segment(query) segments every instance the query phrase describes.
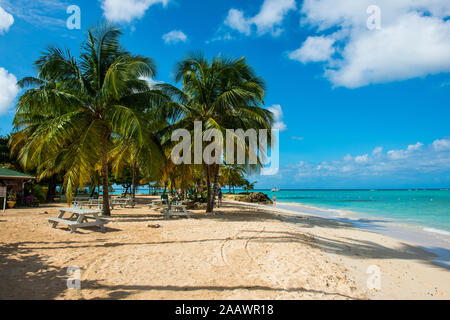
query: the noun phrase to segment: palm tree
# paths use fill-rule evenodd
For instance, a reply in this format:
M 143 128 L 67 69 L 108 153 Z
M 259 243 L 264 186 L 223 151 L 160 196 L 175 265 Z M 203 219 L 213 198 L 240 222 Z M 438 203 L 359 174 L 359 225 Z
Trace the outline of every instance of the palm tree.
M 231 193 L 231 188 L 235 188 L 234 187 L 239 185 L 244 178 L 245 170 L 245 168 L 240 166 L 234 165 L 226 165 L 220 168 L 220 176 L 222 179 L 222 184 L 223 186 L 228 185 L 229 189 L 229 193 Z
M 257 76 L 253 70 L 246 62 L 245 58 L 235 59 L 216 57 L 210 62 L 201 55 L 192 55 L 177 64 L 175 75 L 177 82 L 182 82 L 182 91 L 170 85 L 161 85 L 160 87 L 175 100 L 178 101 L 177 109 L 182 115 L 181 119 L 173 124 L 172 129 L 181 128 L 193 130 L 193 121 L 201 121 L 204 129 L 218 129 L 225 137 L 227 129 L 266 129 L 270 131 L 273 120 L 272 112 L 259 107 L 264 104 L 265 86 L 263 80 Z M 213 211 L 215 195 L 217 187 L 220 164 L 203 164 L 206 175 L 208 200 L 207 209 L 208 214 Z M 247 152 L 256 151 L 250 150 L 248 144 L 244 141 L 238 141 L 246 146 Z
M 16 140 L 13 145 L 21 141 L 26 143 L 18 154 L 24 167 L 39 167 L 44 176 L 48 167 L 52 171 L 64 172 L 65 188 L 69 202 L 75 189 L 90 184 L 97 170 L 101 172 L 103 192 L 103 215 L 110 216 L 109 206 L 108 153 L 113 145 L 113 138 L 119 138 L 135 142 L 141 146 L 146 138 L 152 135 L 140 112 L 151 105 L 151 99 L 161 96 L 149 87 L 144 78 L 153 77 L 155 73 L 155 65 L 150 58 L 134 55 L 124 50 L 119 42 L 120 30 L 110 24 L 104 23 L 89 31 L 87 40 L 82 46 L 82 52 L 78 60 L 67 51 L 52 46 L 34 63 L 38 70 L 38 76 L 26 78 L 19 82 L 20 87 L 35 86 L 20 97 L 14 122 L 16 129 L 21 130 L 15 135 Z
M 257 182 L 250 183 L 248 180 L 244 180 L 244 184 L 243 188 L 246 192 L 248 195 L 251 190 L 254 190 L 255 186 Z

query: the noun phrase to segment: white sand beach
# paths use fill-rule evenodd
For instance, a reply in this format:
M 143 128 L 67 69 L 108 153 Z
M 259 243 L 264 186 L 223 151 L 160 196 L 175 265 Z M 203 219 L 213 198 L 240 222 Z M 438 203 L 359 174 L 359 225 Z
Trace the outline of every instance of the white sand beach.
M 359 230 L 346 223 L 273 209 L 269 212 L 253 206 L 227 202 L 221 210 L 224 215 L 207 215 L 199 211 L 193 211 L 192 219 L 178 218 L 164 220 L 159 212 L 149 209 L 145 204 L 150 200 L 142 197 L 136 209 L 115 209 L 105 234 L 96 229 L 79 229 L 74 235 L 62 227 L 52 229 L 46 218 L 56 216 L 59 204 L 51 207 L 13 209 L 0 216 L 0 299 L 450 299 L 450 274 L 448 270 L 433 264 L 433 255 L 422 250 L 418 246 L 371 232 Z M 67 269 L 71 266 L 80 267 L 81 290 L 67 289 Z M 373 273 L 378 267 L 380 271 L 379 290 L 373 287 Z M 150 228 L 158 223 L 161 228 Z

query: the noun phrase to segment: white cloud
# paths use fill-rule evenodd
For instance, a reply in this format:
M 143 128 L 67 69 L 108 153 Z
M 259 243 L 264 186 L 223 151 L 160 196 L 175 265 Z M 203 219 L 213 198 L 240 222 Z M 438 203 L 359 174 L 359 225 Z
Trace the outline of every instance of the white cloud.
M 345 48 L 342 54 L 343 60 L 337 62 L 338 70 L 329 69 L 326 75 L 336 86 L 342 86 L 350 88 L 354 88 L 374 83 L 383 83 L 392 81 L 403 80 L 444 72 L 450 72 L 450 21 L 445 22 L 439 18 L 423 17 L 415 13 L 401 17 L 396 24 L 375 32 L 365 32 L 358 35 L 354 35 L 351 41 Z
M 353 161 L 353 157 L 349 154 L 348 154 L 344 157 L 344 161 L 347 162 Z
M 168 44 L 175 44 L 181 42 L 186 42 L 187 40 L 187 36 L 180 30 L 174 30 L 162 36 L 162 37 L 165 43 Z
M 378 0 L 374 2 L 373 0 L 304 0 L 301 11 L 304 16 L 303 23 L 313 25 L 323 30 L 337 26 L 344 28 L 355 28 L 366 29 L 366 23 L 369 16 L 367 12 L 367 8 L 372 5 L 377 5 L 381 10 L 381 15 L 382 27 L 393 24 L 401 16 L 413 12 L 426 12 L 436 17 L 444 18 L 450 15 L 450 2 L 446 0 L 400 0 L 396 1 L 388 0 Z
M 251 34 L 251 25 L 249 21 L 244 17 L 244 13 L 242 11 L 235 9 L 230 9 L 230 10 L 224 24 L 238 31 L 247 35 Z
M 407 157 L 407 155 L 405 151 L 401 150 L 389 150 L 387 154 L 390 159 L 393 160 L 406 159 Z
M 39 28 L 66 28 L 66 23 L 65 16 L 60 13 L 65 12 L 69 4 L 64 0 L 0 0 L 0 2 L 5 10 L 12 14 L 14 18 L 22 20 Z M 0 17 L 0 25 L 2 21 Z
M 422 149 L 422 148 L 424 145 L 423 143 L 419 142 L 414 145 L 409 145 L 407 149 L 407 152 L 412 152 Z
M 388 157 L 392 160 L 406 159 L 407 158 L 413 153 L 423 148 L 423 143 L 419 142 L 417 143 L 413 145 L 409 145 L 406 150 L 392 150 L 387 152 Z
M 326 61 L 330 59 L 333 54 L 334 54 L 335 50 L 333 46 L 335 40 L 331 38 L 322 36 L 316 37 L 308 37 L 306 41 L 303 43 L 302 47 L 296 50 L 289 53 L 289 58 L 293 60 L 297 60 L 303 63 L 314 62 Z
M 382 147 L 377 147 L 372 151 L 372 155 L 378 155 L 382 153 L 383 149 Z
M 304 137 L 294 136 L 292 136 L 291 139 L 299 141 L 303 141 L 304 139 Z
M 369 160 L 369 155 L 367 154 L 366 154 L 359 156 L 355 157 L 355 162 L 359 164 L 367 163 Z
M 450 14 L 450 0 L 405 0 L 399 1 L 379 0 L 375 3 L 381 8 L 381 30 L 369 30 L 366 25 L 369 15 L 366 10 L 370 5 L 374 4 L 372 0 L 305 0 L 301 10 L 304 17 L 302 23 L 317 30 L 328 38 L 335 39 L 334 47 L 338 55 L 330 56 L 327 60 L 325 76 L 336 86 L 355 88 L 371 84 L 405 80 L 443 72 L 450 72 L 450 20 L 446 19 Z M 308 59 L 304 61 L 325 61 L 322 59 Z
M 283 31 L 281 27 L 283 21 L 286 15 L 291 11 L 296 9 L 296 4 L 295 0 L 264 0 L 259 12 L 259 13 L 252 17 L 246 18 L 243 11 L 232 8 L 229 12 L 224 24 L 244 34 L 249 35 L 251 34 L 251 29 L 252 25 L 256 26 L 257 32 L 260 35 L 270 33 L 274 36 L 278 36 Z
M 446 138 L 439 140 L 435 140 L 432 145 L 435 151 L 445 151 L 450 150 L 450 138 Z
M 310 177 L 314 178 L 321 177 L 340 177 L 338 178 L 359 177 L 393 175 L 407 179 L 415 174 L 421 174 L 428 175 L 432 173 L 447 172 L 450 168 L 450 138 L 442 138 L 444 139 L 434 141 L 431 145 L 425 146 L 420 142 L 399 150 L 393 150 L 383 153 L 381 147 L 377 147 L 372 153 L 373 157 L 366 154 L 354 157 L 347 155 L 341 160 L 324 161 L 319 164 L 301 161 L 298 165 L 285 169 L 290 170 L 287 174 L 293 177 L 301 178 Z
M 143 17 L 148 8 L 156 4 L 161 4 L 164 6 L 166 6 L 170 0 L 102 0 L 102 4 L 101 6 L 104 12 L 105 17 L 109 20 L 115 22 L 126 22 L 128 23 L 135 19 L 139 19 Z
M 0 114 L 3 114 L 7 112 L 9 108 L 11 108 L 17 95 L 19 92 L 17 85 L 16 86 L 17 81 L 16 77 L 12 74 L 8 73 L 8 71 L 0 67 Z
M 224 34 L 218 35 L 214 37 L 210 40 L 205 41 L 206 44 L 208 44 L 212 42 L 219 41 L 225 41 L 232 40 L 233 38 L 233 37 L 230 33 L 226 33 Z
M 255 24 L 257 28 L 258 34 L 264 34 L 268 32 L 273 32 L 277 33 L 280 31 L 272 29 L 275 27 L 280 25 L 284 19 L 285 15 L 290 11 L 296 9 L 296 4 L 295 0 L 265 0 L 262 6 L 260 12 L 256 16 L 251 19 L 251 23 Z
M 7 12 L 1 7 L 0 8 L 0 34 L 7 32 L 11 26 L 14 22 L 14 19 L 12 15 Z
M 281 131 L 283 131 L 287 130 L 287 125 L 284 123 L 283 118 L 284 117 L 282 109 L 280 105 L 273 105 L 267 109 L 273 113 L 274 120 L 273 129 L 277 129 Z

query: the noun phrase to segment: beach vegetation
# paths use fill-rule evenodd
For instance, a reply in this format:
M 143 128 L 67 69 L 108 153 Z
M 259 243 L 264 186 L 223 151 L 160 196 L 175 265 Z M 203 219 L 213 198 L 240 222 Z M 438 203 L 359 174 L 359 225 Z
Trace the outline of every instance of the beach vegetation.
M 33 172 L 39 181 L 50 181 L 49 190 L 55 190 L 55 183 L 59 181 L 69 204 L 78 190 L 89 187 L 93 196 L 97 186 L 103 195 L 103 215 L 110 216 L 109 194 L 112 183 L 124 185 L 134 199 L 139 185 L 152 183 L 173 194 L 180 190 L 184 198 L 189 194 L 200 202 L 206 201 L 206 212 L 212 212 L 217 189 L 225 184 L 229 189 L 242 186 L 249 186 L 245 176 L 262 169 L 264 152 L 247 140 L 245 134 L 235 134 L 232 138 L 232 146 L 244 151 L 246 157 L 259 153 L 263 155 L 254 162 L 228 166 L 216 162 L 212 163 L 176 164 L 172 161 L 171 155 L 176 142 L 171 139 L 176 130 L 184 129 L 191 134 L 195 132 L 194 123 L 200 123 L 205 131 L 213 129 L 225 135 L 227 131 L 240 132 L 267 130 L 270 141 L 274 114 L 264 107 L 265 84 L 244 58 L 231 58 L 219 56 L 209 59 L 200 54 L 190 54 L 176 65 L 175 78 L 179 87 L 167 83 L 149 84 L 156 74 L 156 65 L 152 58 L 128 52 L 120 43 L 121 31 L 115 26 L 108 23 L 102 23 L 88 31 L 87 39 L 82 43 L 79 57 L 73 56 L 70 51 L 51 45 L 35 62 L 36 76 L 26 77 L 18 82 L 18 86 L 25 90 L 18 100 L 14 122 L 14 131 L 9 139 L 10 151 L 24 169 Z M 227 145 L 222 142 L 219 149 L 225 151 L 222 156 L 216 149 L 211 152 L 212 157 L 228 157 L 226 163 L 234 163 L 238 155 L 226 152 Z M 205 148 L 207 141 L 200 139 L 200 148 Z

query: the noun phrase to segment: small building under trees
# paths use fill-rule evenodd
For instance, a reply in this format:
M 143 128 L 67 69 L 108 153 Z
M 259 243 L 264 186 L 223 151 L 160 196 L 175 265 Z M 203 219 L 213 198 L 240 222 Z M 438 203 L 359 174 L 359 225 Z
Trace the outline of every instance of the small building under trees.
M 23 201 L 24 191 L 24 186 L 26 182 L 35 179 L 35 177 L 19 172 L 4 168 L 0 166 L 0 186 L 5 186 L 8 188 L 8 192 L 12 191 L 16 193 L 18 201 L 21 202 Z

